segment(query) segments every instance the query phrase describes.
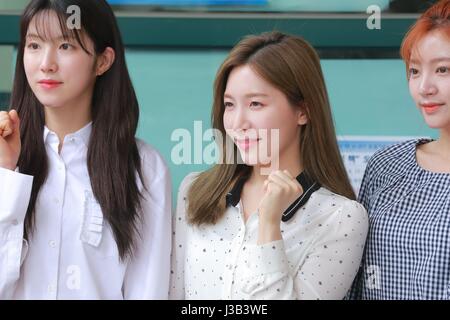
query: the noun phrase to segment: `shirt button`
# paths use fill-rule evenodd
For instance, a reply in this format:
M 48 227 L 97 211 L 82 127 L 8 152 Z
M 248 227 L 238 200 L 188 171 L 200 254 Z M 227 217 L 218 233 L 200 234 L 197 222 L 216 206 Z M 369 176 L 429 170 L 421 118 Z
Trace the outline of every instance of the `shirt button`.
M 52 240 L 50 242 L 49 240 L 49 245 L 51 248 L 55 248 L 56 244 L 56 242 Z
M 12 224 L 16 226 L 17 224 L 18 226 L 18 220 L 16 219 L 15 218 L 12 222 Z
M 54 203 L 59 204 L 59 200 L 56 198 L 54 198 Z
M 49 286 L 48 284 L 48 291 L 49 293 L 53 293 L 54 292 L 56 288 L 55 289 L 55 285 L 50 284 Z

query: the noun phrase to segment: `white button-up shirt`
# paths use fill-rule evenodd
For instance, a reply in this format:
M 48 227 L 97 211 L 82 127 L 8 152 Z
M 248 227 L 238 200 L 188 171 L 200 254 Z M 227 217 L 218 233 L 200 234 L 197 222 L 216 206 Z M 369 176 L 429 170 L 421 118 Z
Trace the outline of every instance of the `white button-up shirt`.
M 188 225 L 186 221 L 186 194 L 194 176 L 190 174 L 181 184 L 178 196 L 178 203 L 174 223 L 170 299 L 340 299 L 344 298 L 358 270 L 363 251 L 368 228 L 368 219 L 366 211 L 363 206 L 356 202 L 335 194 L 323 187 L 313 193 L 303 207 L 299 208 L 291 220 L 281 223 L 282 240 L 276 241 L 257 246 L 259 216 L 256 211 L 244 223 L 241 203 L 227 208 L 225 214 L 215 225 L 199 226 Z
M 171 226 L 171 186 L 169 172 L 162 158 L 153 148 L 137 139 L 144 179 L 148 192 L 138 183 L 145 198 L 142 202 L 143 223 L 139 228 L 140 235 L 137 239 L 137 248 L 133 257 L 121 262 L 119 258 L 118 249 L 111 228 L 103 216 L 101 208 L 93 194 L 87 169 L 87 149 L 92 127 L 91 123 L 75 133 L 66 136 L 60 154 L 58 152 L 59 140 L 56 134 L 45 128 L 44 137 L 49 166 L 49 174 L 38 196 L 35 209 L 35 231 L 29 241 L 23 240 L 24 220 L 31 192 L 33 177 L 0 168 L 0 299 L 167 299 L 169 285 Z

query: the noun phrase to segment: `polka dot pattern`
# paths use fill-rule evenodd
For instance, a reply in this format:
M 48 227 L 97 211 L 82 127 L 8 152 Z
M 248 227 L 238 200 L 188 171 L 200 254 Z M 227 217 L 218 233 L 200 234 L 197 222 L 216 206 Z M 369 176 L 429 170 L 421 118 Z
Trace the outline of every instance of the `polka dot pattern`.
M 180 188 L 176 216 L 174 220 L 174 231 L 172 259 L 172 275 L 169 295 L 174 299 L 342 299 L 350 287 L 359 266 L 367 233 L 368 224 L 367 213 L 360 204 L 321 188 L 313 194 L 308 202 L 287 223 L 281 222 L 282 235 L 283 239 L 262 245 L 257 245 L 259 216 L 255 211 L 244 224 L 240 203 L 235 207 L 228 207 L 222 219 L 214 225 L 197 227 L 186 224 L 186 202 L 185 195 L 193 175 L 189 175 L 183 182 Z

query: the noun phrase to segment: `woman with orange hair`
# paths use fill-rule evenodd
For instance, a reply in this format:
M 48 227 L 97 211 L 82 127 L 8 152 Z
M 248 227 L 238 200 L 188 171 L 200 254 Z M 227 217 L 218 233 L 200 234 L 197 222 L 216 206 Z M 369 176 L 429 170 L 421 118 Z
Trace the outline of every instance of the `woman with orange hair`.
M 350 298 L 357 299 L 450 299 L 450 122 L 450 0 L 444 0 L 439 2 L 427 10 L 410 29 L 401 46 L 401 55 L 406 64 L 410 92 L 427 125 L 440 131 L 438 140 L 424 139 L 412 140 L 390 147 L 375 154 L 368 163 L 359 196 L 360 201 L 368 211 L 370 223 L 369 232 L 362 265 L 350 293 Z

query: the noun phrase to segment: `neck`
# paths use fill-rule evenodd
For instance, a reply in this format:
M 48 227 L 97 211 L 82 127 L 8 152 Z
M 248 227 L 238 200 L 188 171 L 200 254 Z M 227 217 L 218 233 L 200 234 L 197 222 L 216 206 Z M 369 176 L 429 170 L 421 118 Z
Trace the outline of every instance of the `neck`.
M 269 175 L 266 174 L 278 170 L 282 171 L 287 170 L 294 178 L 298 176 L 304 169 L 301 163 L 300 152 L 297 144 L 292 144 L 295 148 L 289 152 L 285 152 L 284 155 L 280 155 L 279 166 L 274 166 L 274 168 L 270 168 L 270 166 L 265 166 L 257 165 L 253 166 L 251 175 L 248 182 L 262 185 Z
M 440 154 L 445 158 L 450 159 L 450 128 L 445 128 L 447 129 L 441 129 L 440 132 L 440 136 L 436 143 L 437 149 L 436 147 L 436 152 Z
M 79 130 L 88 124 L 92 120 L 91 113 L 91 109 L 90 104 L 84 103 L 86 104 L 79 104 L 75 106 L 51 107 L 45 107 L 45 120 L 46 126 L 58 136 L 60 143 L 60 147 L 61 149 L 65 136 L 71 133 L 75 132 Z

